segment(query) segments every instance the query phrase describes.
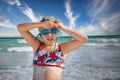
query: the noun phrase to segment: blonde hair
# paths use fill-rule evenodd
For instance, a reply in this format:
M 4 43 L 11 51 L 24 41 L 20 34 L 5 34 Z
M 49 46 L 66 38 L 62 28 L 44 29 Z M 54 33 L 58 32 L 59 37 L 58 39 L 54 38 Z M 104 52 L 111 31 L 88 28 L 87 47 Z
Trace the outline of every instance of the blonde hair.
M 41 21 L 40 22 L 48 21 L 55 20 L 55 18 L 51 17 L 43 17 Z
M 52 21 L 56 19 L 52 17 L 43 17 L 41 21 L 40 19 L 40 22 L 48 21 Z M 39 31 L 42 29 L 38 28 Z

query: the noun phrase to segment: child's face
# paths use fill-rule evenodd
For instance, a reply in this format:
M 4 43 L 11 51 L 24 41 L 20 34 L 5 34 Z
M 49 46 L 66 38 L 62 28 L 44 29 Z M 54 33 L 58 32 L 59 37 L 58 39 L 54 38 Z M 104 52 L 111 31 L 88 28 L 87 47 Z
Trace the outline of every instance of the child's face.
M 47 28 L 49 29 L 45 29 L 41 30 L 41 36 L 45 44 L 50 46 L 51 45 L 54 43 L 58 35 L 58 32 L 56 28 Z

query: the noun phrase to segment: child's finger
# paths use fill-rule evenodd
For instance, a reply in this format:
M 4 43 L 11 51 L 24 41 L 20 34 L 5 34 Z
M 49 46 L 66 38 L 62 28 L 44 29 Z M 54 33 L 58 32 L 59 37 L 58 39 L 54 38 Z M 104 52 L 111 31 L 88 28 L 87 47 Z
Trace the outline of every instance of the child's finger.
M 60 20 L 56 19 L 53 21 L 56 23 L 60 23 Z

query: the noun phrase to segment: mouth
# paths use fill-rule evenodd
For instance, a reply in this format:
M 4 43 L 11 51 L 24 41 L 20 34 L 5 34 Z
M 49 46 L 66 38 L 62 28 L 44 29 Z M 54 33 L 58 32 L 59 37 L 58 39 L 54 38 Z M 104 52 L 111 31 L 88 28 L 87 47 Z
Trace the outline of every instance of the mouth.
M 53 41 L 53 38 L 47 38 L 48 41 Z

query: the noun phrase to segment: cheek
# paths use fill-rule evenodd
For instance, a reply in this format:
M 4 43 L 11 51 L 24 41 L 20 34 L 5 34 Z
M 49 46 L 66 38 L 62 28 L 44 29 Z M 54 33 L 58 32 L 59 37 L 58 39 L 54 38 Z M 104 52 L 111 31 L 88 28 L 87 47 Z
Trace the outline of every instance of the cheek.
M 49 36 L 45 36 L 41 35 L 41 39 L 42 37 L 43 41 L 47 41 L 47 37 Z M 58 36 L 58 34 L 54 34 L 56 35 L 52 35 L 53 41 L 54 39 L 55 41 Z
M 53 38 L 56 39 L 58 36 L 58 34 L 54 34 Z

